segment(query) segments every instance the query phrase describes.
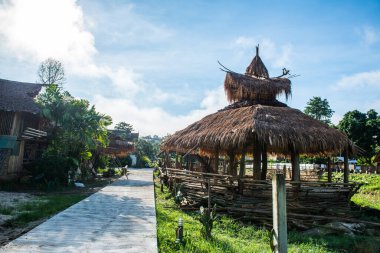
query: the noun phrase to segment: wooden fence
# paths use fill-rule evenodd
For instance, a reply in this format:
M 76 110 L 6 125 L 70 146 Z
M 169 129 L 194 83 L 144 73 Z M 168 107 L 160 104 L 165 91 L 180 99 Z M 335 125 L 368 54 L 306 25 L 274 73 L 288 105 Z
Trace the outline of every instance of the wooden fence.
M 272 185 L 270 180 L 255 180 L 249 176 L 245 176 L 241 178 L 235 176 L 206 173 L 168 168 L 163 170 L 162 174 L 165 175 L 167 183 L 170 189 L 180 189 L 185 198 L 181 205 L 185 209 L 199 207 L 199 205 L 207 206 L 208 194 L 208 181 L 211 187 L 211 202 L 217 204 L 219 212 L 224 212 L 240 219 L 252 221 L 267 226 L 272 226 Z M 288 226 L 306 229 L 310 227 L 317 222 L 323 223 L 331 220 L 352 221 L 357 211 L 350 210 L 350 198 L 360 188 L 361 184 L 351 183 L 332 183 L 313 181 L 308 182 L 304 181 L 296 182 L 286 181 L 286 195 L 288 218 Z

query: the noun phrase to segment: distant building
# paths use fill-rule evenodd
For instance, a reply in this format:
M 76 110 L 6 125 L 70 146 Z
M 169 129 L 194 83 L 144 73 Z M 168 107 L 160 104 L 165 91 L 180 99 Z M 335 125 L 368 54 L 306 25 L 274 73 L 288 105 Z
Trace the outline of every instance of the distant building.
M 116 157 L 125 157 L 129 155 L 130 153 L 134 151 L 134 141 L 138 139 L 139 135 L 138 133 L 129 133 L 125 131 L 119 130 L 106 130 L 108 131 L 109 143 L 107 147 L 105 148 L 101 148 L 101 153 L 104 154 L 110 155 Z
M 46 139 L 47 133 L 41 130 L 46 122 L 39 115 L 40 110 L 34 100 L 40 91 L 43 85 L 34 83 L 26 83 L 0 79 L 0 179 L 8 179 L 16 177 L 20 174 L 24 165 L 37 159 L 42 153 L 42 151 L 46 145 Z

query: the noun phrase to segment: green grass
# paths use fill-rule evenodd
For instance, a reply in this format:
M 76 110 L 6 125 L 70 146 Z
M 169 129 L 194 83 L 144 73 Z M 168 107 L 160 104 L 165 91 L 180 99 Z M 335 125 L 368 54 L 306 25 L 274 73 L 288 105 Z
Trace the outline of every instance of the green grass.
M 12 208 L 10 208 L 0 204 L 0 214 L 5 215 L 10 215 L 12 212 Z
M 199 214 L 196 212 L 185 212 L 178 208 L 165 187 L 166 193 L 161 193 L 157 182 L 155 188 L 156 198 L 157 224 L 157 228 L 159 252 L 243 252 L 271 252 L 270 243 L 270 231 L 250 225 L 246 225 L 226 216 L 221 216 L 219 220 L 215 223 L 212 233 L 214 238 L 210 240 L 205 239 L 200 235 L 201 225 L 198 220 Z M 332 235 L 326 236 L 306 236 L 299 232 L 291 231 L 288 234 L 288 252 L 378 252 L 380 249 L 370 236 L 359 236 L 353 237 L 341 235 L 337 236 Z M 175 242 L 177 222 L 180 217 L 184 219 L 184 244 L 180 245 Z
M 372 174 L 350 174 L 350 180 L 356 182 L 365 183 L 360 189 L 358 193 L 354 195 L 351 199 L 356 205 L 363 207 L 368 207 L 373 209 L 380 210 L 380 175 Z
M 9 214 L 16 214 L 14 219 L 7 221 L 6 225 L 12 227 L 24 227 L 30 222 L 36 221 L 45 218 L 47 218 L 63 210 L 80 201 L 86 197 L 86 195 L 80 194 L 73 195 L 50 195 L 39 197 L 32 201 L 20 204 L 13 208 Z

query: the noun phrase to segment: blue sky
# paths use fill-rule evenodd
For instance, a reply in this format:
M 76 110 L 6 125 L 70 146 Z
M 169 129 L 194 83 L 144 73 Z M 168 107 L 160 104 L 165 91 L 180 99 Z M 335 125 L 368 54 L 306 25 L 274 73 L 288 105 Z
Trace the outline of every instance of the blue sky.
M 223 89 L 224 73 L 220 71 L 217 61 L 238 72 L 243 72 L 254 56 L 255 45 L 260 44 L 260 55 L 272 76 L 280 75 L 283 67 L 290 69 L 292 74 L 301 75 L 292 79 L 293 95 L 288 102 L 290 106 L 303 110 L 308 100 L 314 96 L 326 97 L 335 113 L 332 119 L 336 124 L 347 111 L 355 109 L 366 111 L 372 108 L 380 112 L 380 1 L 204 1 L 126 1 L 64 0 L 60 1 L 42 0 L 20 0 L 0 1 L 0 78 L 33 82 L 37 80 L 36 73 L 39 63 L 48 57 L 56 58 L 64 63 L 68 80 L 64 87 L 75 96 L 86 98 L 96 105 L 98 110 L 111 115 L 115 122 L 124 121 L 132 123 L 141 134 L 155 134 L 164 135 L 180 129 L 194 121 L 227 105 Z

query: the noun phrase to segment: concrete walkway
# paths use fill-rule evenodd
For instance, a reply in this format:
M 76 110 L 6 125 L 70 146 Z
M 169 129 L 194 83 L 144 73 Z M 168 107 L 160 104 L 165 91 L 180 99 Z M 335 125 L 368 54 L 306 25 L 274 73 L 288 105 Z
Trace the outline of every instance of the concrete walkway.
M 152 169 L 130 169 L 129 179 L 123 177 L 112 184 L 60 213 L 0 249 L 0 252 L 118 252 L 136 252 L 140 253 L 151 252 L 157 252 L 156 219 L 155 213 L 154 190 L 152 175 Z

